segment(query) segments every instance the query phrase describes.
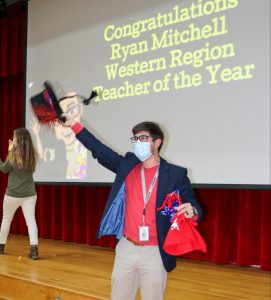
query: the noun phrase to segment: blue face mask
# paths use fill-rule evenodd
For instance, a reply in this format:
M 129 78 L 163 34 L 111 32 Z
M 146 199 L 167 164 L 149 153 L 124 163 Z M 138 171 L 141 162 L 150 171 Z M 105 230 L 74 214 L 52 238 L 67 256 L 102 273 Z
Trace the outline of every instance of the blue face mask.
M 134 153 L 140 161 L 144 161 L 148 159 L 152 154 L 150 148 L 150 143 L 146 142 L 142 142 L 138 141 L 134 144 Z

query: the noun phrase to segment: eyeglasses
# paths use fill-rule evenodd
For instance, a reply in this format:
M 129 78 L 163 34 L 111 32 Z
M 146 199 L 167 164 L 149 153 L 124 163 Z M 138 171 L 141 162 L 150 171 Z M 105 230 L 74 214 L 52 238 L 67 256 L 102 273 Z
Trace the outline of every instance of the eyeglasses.
M 78 116 L 80 112 L 79 109 L 79 104 L 74 104 L 76 105 L 73 105 L 66 110 L 65 113 L 69 115 L 70 117 L 74 118 Z
M 140 136 L 135 136 L 131 137 L 131 142 L 134 143 L 135 143 L 139 140 L 141 142 L 147 142 L 149 137 L 151 137 L 146 135 L 142 135 Z

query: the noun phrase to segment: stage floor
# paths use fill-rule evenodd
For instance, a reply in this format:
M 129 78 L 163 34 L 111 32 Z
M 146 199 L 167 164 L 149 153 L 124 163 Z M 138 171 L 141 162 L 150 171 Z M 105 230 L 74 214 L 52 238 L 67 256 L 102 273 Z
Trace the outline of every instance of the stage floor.
M 114 250 L 86 245 L 46 239 L 39 239 L 40 260 L 34 261 L 30 260 L 27 256 L 29 250 L 28 237 L 17 235 L 10 235 L 6 247 L 4 255 L 0 255 L 0 299 L 29 300 L 70 299 L 75 300 L 110 299 L 110 279 L 114 258 Z M 176 300 L 180 299 L 189 300 L 247 299 L 256 300 L 270 300 L 270 273 L 257 268 L 239 267 L 231 265 L 217 265 L 212 263 L 185 259 L 179 259 L 176 269 L 168 275 L 168 282 L 165 296 L 165 300 Z

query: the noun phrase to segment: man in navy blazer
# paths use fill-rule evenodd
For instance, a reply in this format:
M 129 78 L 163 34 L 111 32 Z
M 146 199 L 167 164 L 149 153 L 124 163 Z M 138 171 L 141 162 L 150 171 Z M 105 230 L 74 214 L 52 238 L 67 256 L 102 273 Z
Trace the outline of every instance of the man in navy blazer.
M 111 296 L 113 300 L 134 300 L 139 287 L 141 291 L 142 299 L 147 300 L 162 300 L 166 284 L 167 274 L 176 267 L 176 257 L 164 252 L 163 246 L 171 224 L 169 216 L 161 213 L 158 209 L 163 203 L 167 195 L 171 193 L 178 193 L 183 201 L 176 209 L 178 215 L 185 214 L 185 218 L 193 218 L 197 221 L 201 220 L 202 209 L 195 197 L 185 168 L 169 163 L 158 155 L 164 140 L 164 135 L 158 124 L 151 122 L 143 122 L 136 125 L 132 130 L 133 135 L 131 139 L 135 146 L 134 153 L 128 151 L 125 156 L 120 155 L 100 141 L 83 126 L 64 114 L 66 118 L 65 125 L 71 127 L 74 131 L 78 140 L 91 152 L 93 157 L 102 165 L 116 174 L 114 182 L 105 207 L 97 235 L 99 237 L 106 235 L 115 235 L 119 241 L 116 247 L 116 254 L 112 276 L 112 289 Z

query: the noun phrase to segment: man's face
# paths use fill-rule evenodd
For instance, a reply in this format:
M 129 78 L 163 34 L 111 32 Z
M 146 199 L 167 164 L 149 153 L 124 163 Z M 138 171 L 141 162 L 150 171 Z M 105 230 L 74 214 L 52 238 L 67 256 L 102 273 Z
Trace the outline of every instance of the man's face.
M 150 144 L 150 149 L 151 153 L 155 153 L 153 152 L 158 151 L 158 149 L 161 143 L 161 139 L 152 140 L 154 139 L 150 136 L 150 132 L 146 131 L 141 131 L 135 134 L 136 137 L 140 137 L 141 140 Z
M 80 122 L 81 116 L 82 116 L 83 108 L 82 104 L 80 103 L 76 97 L 72 98 L 69 98 L 65 99 L 60 102 L 60 106 L 62 109 L 64 113 L 66 113 L 73 118 L 76 122 Z M 73 143 L 75 139 L 75 135 L 71 128 L 64 126 L 60 123 L 56 123 L 54 127 L 54 131 L 57 139 L 62 140 L 67 145 Z M 66 96 L 70 96 L 75 95 L 75 93 L 70 93 Z

